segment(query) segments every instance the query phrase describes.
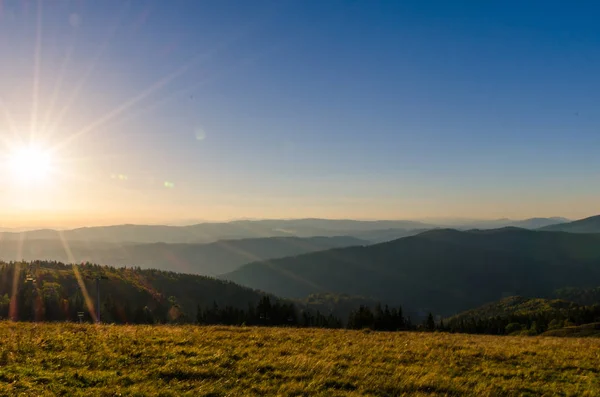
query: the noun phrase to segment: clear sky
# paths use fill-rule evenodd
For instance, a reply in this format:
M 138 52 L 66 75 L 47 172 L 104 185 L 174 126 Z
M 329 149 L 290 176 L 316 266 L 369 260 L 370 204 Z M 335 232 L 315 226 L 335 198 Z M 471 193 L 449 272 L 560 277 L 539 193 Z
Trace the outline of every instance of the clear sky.
M 579 218 L 600 213 L 600 3 L 556 1 L 224 1 L 5 1 L 0 2 L 0 130 L 2 154 L 0 209 L 1 226 L 68 225 L 246 218 L 295 218 L 299 217 L 412 219 L 436 217 L 481 218 L 551 216 Z

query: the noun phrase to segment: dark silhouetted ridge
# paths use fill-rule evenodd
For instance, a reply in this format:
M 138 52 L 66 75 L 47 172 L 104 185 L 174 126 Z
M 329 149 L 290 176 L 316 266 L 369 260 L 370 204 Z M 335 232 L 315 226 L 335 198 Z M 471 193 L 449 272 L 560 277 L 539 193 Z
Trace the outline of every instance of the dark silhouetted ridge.
M 600 285 L 600 234 L 553 233 L 512 228 L 485 231 L 475 230 L 463 232 L 450 229 L 431 230 L 417 235 L 371 246 L 342 248 L 303 255 L 247 264 L 223 277 L 237 283 L 283 296 L 301 298 L 313 293 L 327 292 L 366 296 L 415 309 L 429 310 L 451 314 L 511 295 L 536 296 L 550 296 L 554 290 L 565 286 L 590 287 Z
M 573 233 L 600 233 L 600 215 L 590 217 L 572 222 L 547 226 L 539 229 L 545 231 L 559 231 Z

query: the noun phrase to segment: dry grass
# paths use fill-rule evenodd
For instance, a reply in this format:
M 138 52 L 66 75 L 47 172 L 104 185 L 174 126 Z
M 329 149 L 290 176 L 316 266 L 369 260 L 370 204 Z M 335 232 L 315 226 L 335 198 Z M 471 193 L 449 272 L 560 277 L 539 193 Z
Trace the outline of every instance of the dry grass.
M 0 322 L 0 395 L 111 395 L 216 396 L 268 395 L 296 396 L 311 395 L 393 396 L 398 395 L 466 395 L 492 396 L 515 395 L 553 395 L 600 396 L 600 339 L 505 337 L 413 333 L 384 333 L 338 330 L 173 326 L 102 326 L 67 324 L 22 324 Z

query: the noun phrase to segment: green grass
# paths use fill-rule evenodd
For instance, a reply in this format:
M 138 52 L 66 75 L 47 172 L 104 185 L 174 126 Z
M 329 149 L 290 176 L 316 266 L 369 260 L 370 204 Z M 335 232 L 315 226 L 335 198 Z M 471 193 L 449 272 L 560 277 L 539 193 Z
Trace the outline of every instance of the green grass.
M 393 396 L 398 395 L 459 395 L 470 394 L 482 396 L 524 395 L 556 395 L 591 396 L 600 395 L 600 339 L 525 337 L 507 337 L 414 333 L 385 333 L 339 330 L 174 326 L 128 326 L 61 324 L 33 324 L 0 322 L 0 395 L 106 395 L 221 396 L 266 395 L 298 396 L 309 395 Z

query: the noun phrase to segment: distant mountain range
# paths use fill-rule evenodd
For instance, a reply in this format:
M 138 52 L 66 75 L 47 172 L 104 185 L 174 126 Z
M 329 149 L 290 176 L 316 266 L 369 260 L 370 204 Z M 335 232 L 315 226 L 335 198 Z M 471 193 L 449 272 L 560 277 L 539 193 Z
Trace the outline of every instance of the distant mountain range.
M 82 228 L 61 231 L 57 230 L 47 229 L 19 232 L 5 232 L 1 233 L 2 240 L 48 240 L 87 241 L 117 243 L 207 243 L 227 239 L 237 239 L 271 237 L 307 237 L 322 236 L 326 237 L 343 236 L 360 236 L 365 239 L 371 241 L 371 234 L 373 239 L 386 238 L 397 238 L 410 233 L 415 229 L 421 230 L 429 229 L 435 226 L 411 221 L 364 221 L 342 220 L 306 219 L 292 220 L 237 221 L 226 223 L 205 223 L 187 226 L 143 225 L 120 225 Z
M 442 314 L 452 314 L 507 296 L 517 295 L 543 297 L 551 295 L 555 289 L 567 286 L 580 287 L 592 287 L 600 285 L 600 234 L 577 234 L 534 231 L 516 228 L 463 231 L 444 229 L 434 230 L 389 242 L 363 247 L 350 247 L 248 264 L 222 277 L 237 283 L 285 297 L 298 298 L 321 292 L 344 293 L 369 297 L 392 303 L 399 303 L 409 308 L 429 310 Z
M 373 306 L 376 301 L 402 306 L 417 317 L 429 311 L 446 316 L 506 297 L 515 295 L 542 298 L 573 296 L 580 302 L 588 302 L 590 296 L 597 296 L 597 288 L 600 284 L 600 233 L 596 233 L 600 216 L 570 222 L 557 218 L 534 218 L 522 221 L 501 220 L 465 225 L 458 230 L 410 221 L 365 221 L 310 219 L 290 220 L 239 221 L 227 223 L 208 223 L 189 226 L 123 225 L 65 230 L 42 230 L 0 233 L 0 260 L 47 260 L 71 263 L 91 262 L 107 265 L 162 269 L 182 273 L 214 276 L 285 298 L 299 299 L 303 306 L 343 314 L 358 303 Z M 187 307 L 193 303 L 172 286 L 159 293 L 175 296 Z M 511 226 L 489 229 L 490 224 Z M 7 275 L 6 288 L 11 283 Z M 152 278 L 153 272 L 143 273 Z M 517 228 L 514 224 L 530 228 Z M 252 292 L 252 299 L 259 297 Z
M 374 243 L 382 242 L 417 234 L 425 230 L 442 227 L 446 227 L 442 224 L 431 224 L 414 221 L 398 220 L 367 221 L 314 219 L 297 219 L 295 220 L 247 220 L 222 223 L 203 223 L 186 226 L 144 225 L 123 225 L 88 227 L 69 230 L 59 230 L 47 229 L 24 231 L 0 231 L 0 238 L 5 241 L 46 240 L 62 240 L 70 242 L 138 243 L 209 243 L 222 240 L 271 237 L 307 237 L 322 236 L 326 237 L 343 236 L 351 236 Z M 513 226 L 533 229 L 549 225 L 565 222 L 565 218 L 534 218 L 520 221 L 504 219 L 487 221 L 471 221 L 451 227 L 458 229 L 484 229 Z
M 89 262 L 117 266 L 134 266 L 213 276 L 229 272 L 246 263 L 307 253 L 341 247 L 366 244 L 367 242 L 356 238 L 343 236 L 341 237 L 312 237 L 308 238 L 288 237 L 278 237 L 232 240 L 223 240 L 206 244 L 171 244 L 163 243 L 141 244 L 123 244 L 89 241 L 76 241 L 65 242 L 56 239 L 26 240 L 21 241 L 9 240 L 0 240 L 0 260 L 8 261 L 45 259 L 69 263 Z
M 465 222 L 457 227 L 459 229 L 490 229 L 508 227 L 516 227 L 528 229 L 537 229 L 542 227 L 570 222 L 570 219 L 559 217 L 553 217 L 549 218 L 533 218 L 522 220 L 501 219 L 488 221 L 479 221 Z
M 598 215 L 567 223 L 563 223 L 559 224 L 551 225 L 544 227 L 540 230 L 549 231 L 558 231 L 574 233 L 600 233 L 600 215 Z

